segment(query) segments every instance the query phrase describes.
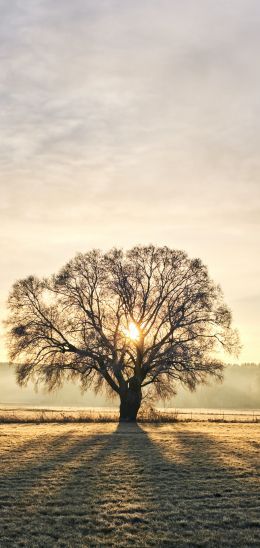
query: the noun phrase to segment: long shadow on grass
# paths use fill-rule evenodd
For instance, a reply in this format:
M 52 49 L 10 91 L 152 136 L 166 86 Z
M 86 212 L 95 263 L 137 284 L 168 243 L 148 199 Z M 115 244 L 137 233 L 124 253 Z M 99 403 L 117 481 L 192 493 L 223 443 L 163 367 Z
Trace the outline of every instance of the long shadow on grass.
M 92 456 L 97 438 L 90 439 L 87 446 L 83 444 L 77 445 L 78 458 L 71 463 L 66 475 L 48 505 L 48 509 L 57 514 L 57 520 L 62 523 L 63 535 L 70 536 L 71 527 L 77 531 L 78 542 L 83 538 L 88 543 L 95 545 L 104 543 L 121 544 L 128 546 L 132 544 L 143 545 L 175 544 L 186 543 L 199 544 L 206 539 L 220 543 L 223 529 L 227 532 L 226 543 L 244 545 L 248 539 L 248 531 L 258 533 L 257 509 L 257 500 L 251 484 L 246 484 L 241 476 L 241 470 L 237 473 L 233 466 L 222 463 L 218 445 L 213 439 L 200 433 L 196 435 L 178 429 L 173 433 L 162 433 L 163 441 L 160 448 L 140 426 L 119 425 L 114 433 L 105 436 L 104 442 Z M 42 511 L 46 513 L 46 504 Z
M 26 481 L 20 485 L 18 496 L 12 509 L 10 525 L 15 522 L 17 535 L 5 537 L 15 546 L 16 541 L 25 542 L 29 534 L 34 546 L 141 546 L 235 546 L 255 546 L 259 539 L 259 522 L 257 511 L 257 500 L 251 483 L 247 485 L 236 473 L 233 467 L 221 462 L 219 448 L 214 439 L 201 433 L 196 435 L 180 427 L 165 431 L 153 427 L 152 437 L 158 434 L 158 443 L 138 425 L 120 425 L 113 433 L 91 436 L 77 440 L 70 439 L 64 447 L 41 459 L 37 466 L 28 469 L 25 475 Z M 17 476 L 12 475 L 9 479 L 15 490 Z M 27 520 L 23 519 L 18 527 L 18 521 L 25 509 Z

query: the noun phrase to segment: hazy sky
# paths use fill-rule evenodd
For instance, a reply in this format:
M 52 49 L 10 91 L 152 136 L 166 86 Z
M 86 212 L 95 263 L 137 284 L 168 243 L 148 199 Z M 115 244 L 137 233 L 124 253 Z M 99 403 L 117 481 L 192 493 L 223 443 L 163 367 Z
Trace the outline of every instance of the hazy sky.
M 57 270 L 78 251 L 84 251 L 97 246 L 106 249 L 115 245 L 127 247 L 137 243 L 156 243 L 186 250 L 191 256 L 201 257 L 208 266 L 212 277 L 221 284 L 227 301 L 231 307 L 244 347 L 239 361 L 260 361 L 260 256 L 259 252 L 260 198 L 260 63 L 260 1 L 256 0 L 57 0 L 0 0 L 0 92 L 1 282 L 0 286 L 1 316 L 5 316 L 5 303 L 8 291 L 14 280 L 29 274 L 46 275 Z M 5 360 L 4 343 L 1 339 L 0 359 Z

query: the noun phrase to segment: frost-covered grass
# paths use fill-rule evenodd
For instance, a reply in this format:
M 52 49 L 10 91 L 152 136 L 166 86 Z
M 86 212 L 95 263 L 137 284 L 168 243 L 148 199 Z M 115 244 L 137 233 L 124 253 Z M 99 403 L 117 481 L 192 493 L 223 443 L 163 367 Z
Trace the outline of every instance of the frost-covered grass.
M 179 423 L 159 426 L 155 425 L 77 424 L 8 424 L 0 425 L 0 506 L 1 524 L 0 547 L 26 546 L 37 547 L 117 546 L 121 547 L 170 546 L 228 546 L 233 547 L 260 546 L 259 469 L 260 428 L 259 424 L 231 424 Z

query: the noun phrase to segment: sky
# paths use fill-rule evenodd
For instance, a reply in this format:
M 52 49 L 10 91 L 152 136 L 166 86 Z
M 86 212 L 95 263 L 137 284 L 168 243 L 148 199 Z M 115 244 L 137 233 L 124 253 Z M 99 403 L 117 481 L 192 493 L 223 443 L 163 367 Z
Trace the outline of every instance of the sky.
M 222 286 L 226 301 L 233 311 L 234 324 L 239 330 L 243 348 L 238 361 L 260 361 L 260 255 L 259 250 L 260 226 L 260 63 L 260 4 L 258 0 L 107 0 L 0 0 L 0 101 L 0 248 L 1 258 L 0 313 L 2 320 L 6 315 L 6 299 L 13 282 L 30 274 L 45 276 L 58 270 L 79 251 L 83 252 L 96 247 L 106 250 L 114 246 L 128 248 L 138 243 L 162 245 L 185 250 L 192 257 L 200 257 L 207 266 L 213 279 Z M 0 360 L 4 362 L 7 358 L 2 329 L 0 341 Z

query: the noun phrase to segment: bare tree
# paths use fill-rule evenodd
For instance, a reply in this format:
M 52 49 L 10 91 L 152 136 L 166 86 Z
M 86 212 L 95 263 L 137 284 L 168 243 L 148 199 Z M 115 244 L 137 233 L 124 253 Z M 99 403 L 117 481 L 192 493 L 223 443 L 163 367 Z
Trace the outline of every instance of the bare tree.
M 220 348 L 232 354 L 238 347 L 238 336 L 231 326 L 231 313 L 223 302 L 221 290 L 210 279 L 206 268 L 199 259 L 190 260 L 184 252 L 162 247 L 157 248 L 151 245 L 146 247 L 137 246 L 125 253 L 117 248 L 105 254 L 97 250 L 78 255 L 57 274 L 50 278 L 41 280 L 31 276 L 14 284 L 8 300 L 10 314 L 7 323 L 10 361 L 16 363 L 18 381 L 22 386 L 30 377 L 36 382 L 45 382 L 51 390 L 67 379 L 79 379 L 84 390 L 92 386 L 97 392 L 104 387 L 120 397 L 120 420 L 135 420 L 141 404 L 143 394 L 148 392 L 163 398 L 171 396 L 175 391 L 178 380 L 193 391 L 198 383 L 205 382 L 208 375 L 221 378 L 223 365 L 217 357 Z

